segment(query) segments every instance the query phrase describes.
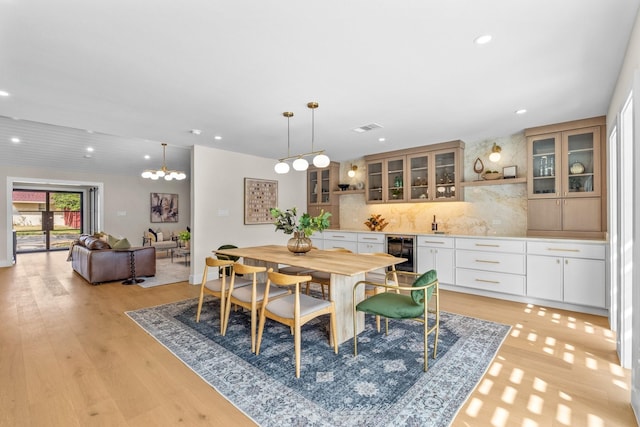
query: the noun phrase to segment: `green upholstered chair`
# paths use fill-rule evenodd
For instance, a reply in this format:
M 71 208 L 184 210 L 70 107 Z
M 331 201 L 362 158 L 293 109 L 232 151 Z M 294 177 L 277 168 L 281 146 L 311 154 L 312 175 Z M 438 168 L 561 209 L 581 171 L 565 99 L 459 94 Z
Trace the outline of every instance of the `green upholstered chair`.
M 216 253 L 216 257 L 220 260 L 229 260 L 234 262 L 238 261 L 240 257 L 221 254 Z M 236 249 L 237 246 L 230 244 L 224 244 L 219 247 L 218 250 L 231 249 Z M 232 264 L 224 268 L 224 273 L 227 277 L 231 277 L 232 271 Z M 219 270 L 219 277 L 222 277 L 222 271 Z
M 437 275 L 435 269 L 422 274 L 398 271 L 396 273 L 400 282 L 405 278 L 413 279 L 413 284 L 404 286 L 390 283 L 379 283 L 367 281 L 360 281 L 354 285 L 353 294 L 354 301 L 353 310 L 354 334 L 354 356 L 357 356 L 357 311 L 385 317 L 385 333 L 388 334 L 388 319 L 411 319 L 424 323 L 424 372 L 428 370 L 428 343 L 427 338 L 430 333 L 435 332 L 433 358 L 436 358 L 439 329 L 439 295 Z M 360 302 L 356 302 L 356 292 L 358 287 L 367 285 L 385 288 L 386 292 L 380 292 L 365 299 Z M 430 326 L 428 313 L 433 313 L 435 318 Z

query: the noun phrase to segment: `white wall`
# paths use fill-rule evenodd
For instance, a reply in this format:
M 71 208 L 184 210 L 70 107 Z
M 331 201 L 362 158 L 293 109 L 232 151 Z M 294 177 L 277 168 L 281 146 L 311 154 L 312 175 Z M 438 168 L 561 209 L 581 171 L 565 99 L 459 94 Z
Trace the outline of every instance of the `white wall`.
M 141 245 L 144 229 L 161 227 L 169 231 L 185 229 L 190 223 L 190 183 L 188 179 L 184 181 L 150 181 L 137 176 L 104 175 L 80 173 L 58 169 L 51 169 L 20 167 L 3 167 L 0 173 L 0 182 L 6 183 L 9 177 L 32 178 L 39 181 L 68 181 L 98 183 L 103 183 L 103 198 L 104 204 L 103 231 L 118 236 L 127 237 L 133 245 Z M 179 222 L 159 224 L 150 222 L 150 192 L 179 193 Z M 11 226 L 11 189 L 3 184 L 0 188 L 0 241 L 7 244 L 0 244 L 0 266 L 9 266 L 11 258 L 12 239 L 10 234 Z
M 306 172 L 291 171 L 284 175 L 279 175 L 274 172 L 275 160 L 199 146 L 195 146 L 192 155 L 192 243 L 192 257 L 190 283 L 200 283 L 205 258 L 211 255 L 211 251 L 224 244 L 233 244 L 237 246 L 251 246 L 269 244 L 285 244 L 289 237 L 281 232 L 276 233 L 273 224 L 244 225 L 244 178 L 278 180 L 278 206 L 282 208 L 298 207 L 300 213 L 306 212 Z
M 616 122 L 618 114 L 632 89 L 634 93 L 634 143 L 635 151 L 634 156 L 636 165 L 640 162 L 640 152 L 638 148 L 640 144 L 640 13 L 639 11 L 629 42 L 625 58 L 621 70 L 609 107 L 607 118 L 608 129 L 612 129 Z M 640 289 L 637 285 L 633 287 L 633 301 L 632 306 L 636 308 L 632 314 L 632 327 L 634 331 L 632 342 L 632 378 L 631 403 L 636 415 L 636 419 L 640 425 L 640 337 Z M 638 284 L 638 266 L 640 262 L 640 252 L 636 243 L 640 241 L 640 221 L 638 213 L 640 212 L 640 174 L 635 170 L 633 186 L 635 190 L 635 194 L 633 203 L 635 215 L 633 240 L 635 248 L 634 253 L 633 267 L 634 283 Z M 624 316 L 625 312 L 619 315 Z M 616 268 L 612 264 L 611 268 Z

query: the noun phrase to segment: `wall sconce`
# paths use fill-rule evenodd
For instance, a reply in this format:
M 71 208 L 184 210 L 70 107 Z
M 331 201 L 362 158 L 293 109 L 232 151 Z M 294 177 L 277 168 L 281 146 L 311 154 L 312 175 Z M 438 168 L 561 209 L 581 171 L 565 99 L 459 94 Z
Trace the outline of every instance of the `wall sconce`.
M 493 146 L 491 150 L 491 154 L 489 156 L 489 160 L 493 162 L 496 162 L 500 160 L 501 156 L 501 147 L 499 146 L 494 142 Z
M 347 173 L 348 177 L 352 178 L 355 177 L 356 173 L 356 171 L 358 168 L 357 166 L 352 164 L 350 169 Z

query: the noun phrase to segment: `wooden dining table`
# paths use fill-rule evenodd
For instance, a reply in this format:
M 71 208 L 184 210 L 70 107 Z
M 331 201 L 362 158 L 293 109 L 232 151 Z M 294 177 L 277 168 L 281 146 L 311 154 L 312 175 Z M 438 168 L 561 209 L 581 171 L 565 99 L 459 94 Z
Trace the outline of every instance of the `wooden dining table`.
M 214 253 L 231 256 L 242 257 L 244 262 L 249 265 L 258 265 L 278 271 L 280 265 L 300 267 L 311 270 L 331 273 L 329 299 L 335 303 L 337 326 L 337 340 L 341 343 L 353 337 L 353 317 L 352 313 L 354 284 L 365 279 L 365 273 L 384 268 L 406 261 L 406 258 L 392 257 L 384 257 L 313 249 L 303 255 L 295 255 L 288 250 L 286 246 L 274 245 L 239 248 L 214 250 Z M 357 324 L 357 333 L 364 331 L 364 313 L 358 313 Z M 364 299 L 364 286 L 360 286 L 355 297 L 358 302 Z M 266 281 L 266 273 L 258 279 Z

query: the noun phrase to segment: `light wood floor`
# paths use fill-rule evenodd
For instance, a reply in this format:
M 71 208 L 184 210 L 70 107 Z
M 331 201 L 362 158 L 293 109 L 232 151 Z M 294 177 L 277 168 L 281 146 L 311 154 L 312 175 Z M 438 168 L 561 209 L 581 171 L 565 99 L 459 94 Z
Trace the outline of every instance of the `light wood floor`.
M 252 425 L 251 421 L 130 320 L 123 312 L 198 296 L 198 287 L 184 283 L 147 289 L 115 283 L 93 286 L 72 272 L 65 253 L 19 255 L 16 267 L 0 268 L 0 426 L 143 426 Z M 606 318 L 443 291 L 441 299 L 444 310 L 509 324 L 513 329 L 485 376 L 457 416 L 453 426 L 636 426 L 629 402 L 630 372 L 620 367 L 615 352 L 615 336 L 607 327 Z

